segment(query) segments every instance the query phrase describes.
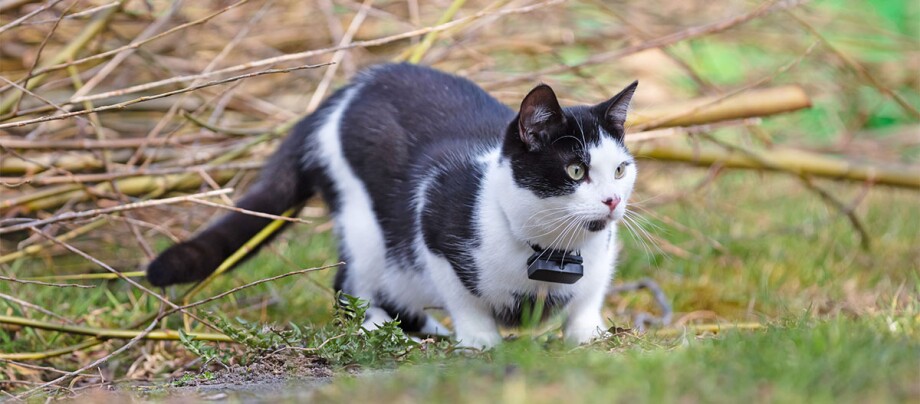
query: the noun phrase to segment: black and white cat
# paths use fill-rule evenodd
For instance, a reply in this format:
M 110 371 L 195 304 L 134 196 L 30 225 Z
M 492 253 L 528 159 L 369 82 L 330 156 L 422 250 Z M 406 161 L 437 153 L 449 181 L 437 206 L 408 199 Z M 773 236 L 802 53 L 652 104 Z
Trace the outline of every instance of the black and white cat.
M 540 84 L 525 97 L 517 114 L 468 80 L 420 66 L 399 64 L 378 66 L 362 73 L 349 85 L 337 91 L 316 112 L 299 123 L 237 206 L 274 215 L 301 205 L 319 190 L 333 214 L 341 259 L 347 263 L 336 275 L 335 288 L 371 302 L 364 325 L 371 328 L 398 317 L 404 330 L 444 336 L 448 331 L 424 309 L 439 306 L 449 311 L 460 345 L 487 348 L 501 341 L 498 325 L 520 324 L 525 308 L 544 301 L 544 314 L 564 310 L 567 316 L 564 331 L 568 340 L 582 344 L 602 334 L 607 327 L 601 314 L 605 293 L 613 275 L 616 256 L 616 223 L 623 217 L 637 174 L 636 164 L 624 145 L 624 122 L 637 82 L 599 105 L 561 108 L 551 87 Z M 150 283 L 161 286 L 203 279 L 271 220 L 232 212 L 190 239 L 163 252 L 146 270 Z M 584 277 L 571 284 L 529 279 L 528 260 L 535 255 L 581 253 Z

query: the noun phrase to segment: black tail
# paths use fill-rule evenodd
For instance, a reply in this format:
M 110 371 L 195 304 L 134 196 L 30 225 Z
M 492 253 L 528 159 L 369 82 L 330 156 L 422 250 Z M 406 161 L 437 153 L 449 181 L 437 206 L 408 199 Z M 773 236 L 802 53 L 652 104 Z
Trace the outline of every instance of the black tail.
M 222 262 L 272 221 L 270 219 L 234 212 L 221 218 L 193 237 L 164 251 L 147 267 L 147 278 L 155 287 L 201 280 L 213 273 Z M 259 178 L 238 203 L 237 207 L 248 210 L 278 215 L 292 208 L 301 206 L 315 191 L 313 180 L 318 170 L 306 169 L 302 162 L 305 151 L 304 140 L 311 133 L 302 130 L 312 126 L 303 121 L 283 142 L 264 168 Z M 247 257 L 251 256 L 255 249 Z

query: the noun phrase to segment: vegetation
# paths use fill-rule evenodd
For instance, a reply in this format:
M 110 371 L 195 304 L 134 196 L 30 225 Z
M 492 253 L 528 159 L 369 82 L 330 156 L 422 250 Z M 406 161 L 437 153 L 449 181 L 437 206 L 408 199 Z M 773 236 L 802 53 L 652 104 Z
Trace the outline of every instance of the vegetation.
M 917 401 L 920 360 L 920 192 L 920 84 L 915 73 L 920 69 L 920 8 L 912 1 L 713 2 L 499 1 L 282 0 L 268 1 L 15 1 L 0 1 L 0 345 L 0 394 L 111 399 L 110 393 L 156 399 L 208 397 L 207 386 L 262 400 L 589 402 L 904 402 Z M 651 294 L 634 290 L 610 295 L 605 309 L 613 337 L 582 347 L 565 346 L 558 333 L 561 319 L 506 332 L 507 342 L 490 352 L 459 351 L 447 340 L 412 340 L 392 324 L 375 331 L 361 330 L 362 303 L 330 289 L 338 257 L 323 206 L 315 200 L 296 218 L 277 218 L 294 224 L 259 255 L 199 288 L 148 289 L 139 272 L 154 253 L 183 238 L 229 205 L 289 127 L 362 66 L 395 59 L 423 63 L 468 76 L 511 106 L 539 80 L 553 85 L 565 104 L 596 102 L 636 78 L 641 81 L 627 142 L 640 161 L 640 178 L 623 235 L 622 256 L 614 286 L 649 278 L 666 293 L 674 312 L 671 324 L 639 332 L 636 318 L 662 313 Z M 233 387 L 279 383 L 271 395 Z

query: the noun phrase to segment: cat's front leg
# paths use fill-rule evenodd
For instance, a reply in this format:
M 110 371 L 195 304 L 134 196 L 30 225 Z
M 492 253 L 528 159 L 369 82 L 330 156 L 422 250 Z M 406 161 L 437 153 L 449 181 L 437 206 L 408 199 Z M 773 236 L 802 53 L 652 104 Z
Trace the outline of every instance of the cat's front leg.
M 480 349 L 489 349 L 501 342 L 502 338 L 491 310 L 472 296 L 459 296 L 446 305 L 454 325 L 455 337 L 460 347 Z
M 480 349 L 488 349 L 500 343 L 502 339 L 492 312 L 486 303 L 472 293 L 473 292 L 463 285 L 452 266 L 445 258 L 429 253 L 426 258 L 432 281 L 440 296 L 452 320 L 456 339 L 461 347 Z
M 590 342 L 595 339 L 607 336 L 607 326 L 601 314 L 605 293 L 605 288 L 593 291 L 591 291 L 590 295 L 575 299 L 567 308 L 567 312 L 568 316 L 564 328 L 565 337 L 568 342 L 578 344 L 584 344 Z

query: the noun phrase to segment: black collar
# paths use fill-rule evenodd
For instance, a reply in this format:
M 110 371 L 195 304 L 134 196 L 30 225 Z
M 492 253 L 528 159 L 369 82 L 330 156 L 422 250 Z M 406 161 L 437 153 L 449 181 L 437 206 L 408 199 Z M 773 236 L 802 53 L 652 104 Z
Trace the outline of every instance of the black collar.
M 535 252 L 527 259 L 528 273 L 529 279 L 548 282 L 568 284 L 572 284 L 579 280 L 583 275 L 583 259 L 579 251 L 570 251 L 550 249 L 544 249 L 538 245 L 527 243 Z

